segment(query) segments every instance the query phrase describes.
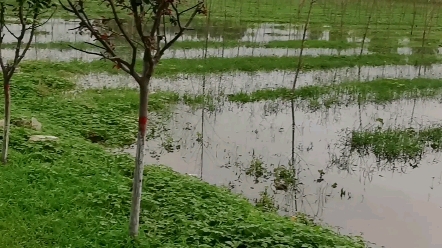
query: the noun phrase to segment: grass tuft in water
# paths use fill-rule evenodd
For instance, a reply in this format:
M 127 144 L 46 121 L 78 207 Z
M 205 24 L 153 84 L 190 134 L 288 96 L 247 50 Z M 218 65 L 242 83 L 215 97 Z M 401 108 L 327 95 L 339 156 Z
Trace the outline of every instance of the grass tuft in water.
M 385 160 L 389 162 L 399 161 L 403 162 L 416 161 L 420 160 L 426 151 L 436 152 L 441 150 L 442 146 L 442 126 L 438 125 L 415 130 L 411 128 L 402 129 L 388 128 L 385 129 L 378 127 L 369 130 L 359 131 L 352 131 L 348 141 L 348 144 L 351 152 L 356 152 L 361 155 L 367 155 L 371 153 L 381 160 Z
M 441 95 L 442 91 L 442 80 L 434 79 L 416 78 L 418 79 L 381 79 L 368 82 L 349 82 L 338 84 L 333 84 L 301 87 L 293 91 L 289 88 L 264 89 L 249 93 L 241 93 L 229 95 L 228 100 L 235 102 L 243 103 L 272 100 L 285 100 L 296 99 L 307 102 L 305 104 L 308 108 L 315 109 L 323 107 L 328 108 L 335 105 L 346 105 L 358 103 L 371 103 L 382 104 L 389 103 L 395 100 L 404 99 L 431 98 Z

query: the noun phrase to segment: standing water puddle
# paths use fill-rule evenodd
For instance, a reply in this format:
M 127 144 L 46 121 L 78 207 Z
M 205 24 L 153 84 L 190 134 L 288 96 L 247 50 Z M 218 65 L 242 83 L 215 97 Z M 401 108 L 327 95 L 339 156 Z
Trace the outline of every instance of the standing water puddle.
M 212 41 L 235 40 L 247 42 L 260 42 L 296 40 L 302 40 L 303 28 L 301 27 L 285 29 L 276 29 L 274 24 L 268 23 L 251 28 L 243 27 L 220 27 L 216 26 L 210 27 L 208 31 L 205 23 L 193 28 L 193 30 L 189 30 L 177 41 L 203 41 L 207 40 Z M 35 43 L 62 42 L 93 42 L 94 38 L 91 38 L 88 33 L 81 35 L 74 30 L 78 25 L 78 20 L 71 20 L 67 21 L 60 19 L 51 19 L 39 28 L 34 40 Z M 307 40 L 330 40 L 330 32 L 327 30 L 318 32 L 307 31 L 306 36 Z M 21 25 L 17 24 L 8 24 L 9 30 L 17 36 L 21 29 Z M 166 36 L 167 40 L 171 40 L 176 33 L 176 29 L 170 28 L 166 28 Z M 12 43 L 17 41 L 10 33 L 6 32 L 3 41 L 5 43 Z M 125 30 L 130 33 L 136 33 L 135 29 L 129 27 Z M 117 25 L 109 24 L 111 28 L 118 29 Z M 29 31 L 25 36 L 24 40 L 28 40 L 29 36 Z
M 67 21 L 60 19 L 52 19 L 37 29 L 34 39 L 34 43 L 64 42 L 93 42 L 94 39 L 87 34 L 83 35 L 79 35 L 74 29 L 74 28 L 78 27 L 78 21 Z M 11 32 L 18 36 L 21 30 L 21 25 L 17 24 L 7 24 L 8 27 Z M 17 42 L 16 38 L 6 31 L 3 40 L 4 43 L 12 43 Z M 24 41 L 27 41 L 29 38 L 29 30 L 24 37 Z
M 442 208 L 442 187 L 435 187 L 430 190 L 434 177 L 440 177 L 442 169 L 435 161 L 437 156 L 430 154 L 422 160 L 419 168 L 413 170 L 407 165 L 396 165 L 397 169 L 393 171 L 391 165 L 377 165 L 374 159 L 370 157 L 359 158 L 355 163 L 350 173 L 330 165 L 330 154 L 334 154 L 334 144 L 342 139 L 342 129 L 356 128 L 360 125 L 374 125 L 377 118 L 382 118 L 385 125 L 407 125 L 412 119 L 415 127 L 421 124 L 428 124 L 442 121 L 441 104 L 429 101 L 417 102 L 416 106 L 406 101 L 398 101 L 384 107 L 367 105 L 361 115 L 357 106 L 320 113 L 305 113 L 298 110 L 295 115 L 296 122 L 295 149 L 299 163 L 298 168 L 303 196 L 298 195 L 298 210 L 313 215 L 331 225 L 342 227 L 344 232 L 358 234 L 362 232 L 367 240 L 388 247 L 399 247 L 408 248 L 425 247 L 442 247 Z M 253 178 L 244 175 L 244 171 L 253 159 L 258 157 L 265 166 L 276 165 L 287 165 L 291 155 L 291 116 L 289 108 L 275 103 L 260 102 L 239 107 L 234 104 L 226 104 L 220 112 L 204 115 L 204 128 L 202 129 L 201 111 L 192 112 L 185 109 L 177 109 L 168 127 L 170 132 L 164 133 L 162 138 L 149 141 L 147 145 L 146 162 L 150 164 L 155 163 L 168 165 L 178 172 L 201 175 L 201 142 L 204 146 L 202 173 L 203 180 L 216 185 L 233 185 L 233 190 L 242 193 L 250 199 L 257 198 L 267 183 L 255 183 Z M 289 206 L 288 213 L 293 207 L 293 191 L 282 194 L 278 194 L 275 199 L 281 205 Z M 317 170 L 325 170 L 324 181 L 318 183 L 319 174 Z M 168 153 L 164 147 L 178 147 L 179 149 Z M 341 188 L 346 191 L 344 198 L 339 197 Z M 126 151 L 134 155 L 134 148 Z M 335 189 L 330 186 L 337 182 Z
M 240 92 L 250 92 L 266 88 L 287 87 L 292 87 L 293 80 L 295 76 L 295 72 L 285 71 L 272 71 L 270 72 L 255 72 L 251 73 L 243 72 L 234 72 L 222 74 L 206 74 L 205 76 L 185 75 L 179 75 L 178 78 L 154 78 L 151 83 L 153 90 L 172 91 L 180 93 L 203 94 L 202 82 L 205 81 L 205 93 L 209 92 L 215 94 L 232 94 Z M 369 66 L 345 68 L 340 68 L 329 70 L 318 70 L 303 72 L 299 74 L 297 85 L 299 87 L 311 85 L 315 85 L 346 82 L 351 81 L 370 81 L 381 78 L 390 78 L 411 79 L 419 77 L 428 78 L 442 78 L 442 64 L 436 64 L 428 67 L 419 67 L 408 65 L 397 66 L 393 65 L 372 67 Z M 96 74 L 91 72 L 91 74 L 79 76 L 76 81 L 80 87 L 91 88 L 119 88 L 123 87 L 136 88 L 136 84 L 131 78 L 126 75 L 111 75 L 104 73 Z
M 235 48 L 207 48 L 207 57 L 214 57 L 231 58 L 247 56 L 261 57 L 262 56 L 274 56 L 278 57 L 289 56 L 299 56 L 301 49 L 273 48 L 259 48 L 237 47 Z M 63 61 L 79 60 L 88 61 L 97 60 L 101 58 L 96 55 L 84 53 L 73 49 L 63 49 L 59 50 L 53 49 L 30 48 L 24 59 L 27 60 L 40 60 Z M 303 51 L 303 56 L 310 56 L 315 57 L 324 55 L 331 56 L 346 56 L 359 55 L 361 51 L 359 48 L 347 49 L 343 50 L 323 48 L 305 48 Z M 163 58 L 172 58 L 187 59 L 204 58 L 205 49 L 170 49 L 164 54 Z M 15 54 L 15 49 L 2 49 L 2 56 L 7 59 L 13 59 Z M 366 48 L 362 52 L 363 55 L 370 54 Z M 142 53 L 140 53 L 140 58 L 142 58 Z

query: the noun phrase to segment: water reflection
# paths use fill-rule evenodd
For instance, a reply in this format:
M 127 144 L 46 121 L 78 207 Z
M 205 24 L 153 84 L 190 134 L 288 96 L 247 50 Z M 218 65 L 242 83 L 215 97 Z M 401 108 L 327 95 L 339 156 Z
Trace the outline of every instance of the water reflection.
M 239 47 L 235 48 L 211 48 L 207 49 L 207 56 L 204 49 L 193 49 L 179 50 L 172 49 L 165 52 L 163 58 L 196 59 L 194 58 L 214 57 L 231 58 L 247 56 L 252 56 L 256 57 L 265 56 L 273 56 L 277 57 L 292 56 L 299 56 L 301 49 L 272 48 L 260 48 Z M 100 59 L 100 56 L 81 52 L 74 49 L 63 49 L 59 50 L 53 49 L 30 48 L 25 57 L 24 60 L 39 60 L 62 61 L 80 60 L 89 62 L 91 61 Z M 343 56 L 360 55 L 360 49 L 347 49 L 343 50 L 324 48 L 305 48 L 303 51 L 303 56 L 310 56 L 314 57 L 321 56 Z M 13 59 L 15 55 L 15 49 L 2 49 L 2 56 L 7 59 Z M 362 54 L 370 54 L 366 48 Z M 139 52 L 139 58 L 142 59 L 142 52 Z
M 76 31 L 71 29 L 78 27 L 78 20 L 73 20 L 67 21 L 60 19 L 52 19 L 37 29 L 38 31 L 34 38 L 33 42 L 36 43 L 61 42 L 93 42 L 94 39 L 89 36 L 91 35 L 79 35 Z M 18 35 L 21 30 L 21 25 L 17 24 L 8 24 L 8 28 L 10 29 L 13 34 Z M 3 40 L 4 43 L 12 43 L 17 42 L 14 36 L 7 32 L 6 31 Z M 26 32 L 24 39 L 25 41 L 29 39 L 29 32 Z
M 403 55 L 407 55 L 418 54 L 427 55 L 442 54 L 442 48 L 420 47 L 401 47 L 397 48 L 397 53 Z
M 266 42 L 276 40 L 302 40 L 303 26 L 297 27 L 289 25 L 287 29 L 281 29 L 279 24 L 264 23 L 254 27 L 243 26 L 226 22 L 219 23 L 214 23 L 207 28 L 207 24 L 201 24 L 195 23 L 192 28 L 185 33 L 178 41 L 201 41 L 206 40 L 207 35 L 210 41 L 237 40 L 248 42 Z M 38 32 L 35 37 L 34 42 L 38 43 L 59 42 L 63 41 L 68 42 L 93 42 L 94 38 L 90 37 L 87 33 L 83 35 L 78 34 L 75 29 L 78 25 L 78 20 L 71 20 L 67 21 L 60 19 L 51 19 L 45 24 L 38 28 Z M 307 39 L 329 40 L 330 33 L 326 30 L 321 32 L 321 36 L 316 33 L 319 31 L 312 31 L 308 30 Z M 176 34 L 177 29 L 173 27 L 166 27 L 166 37 L 169 41 Z M 16 35 L 20 32 L 21 28 L 20 24 L 8 24 L 8 28 Z M 3 42 L 8 43 L 16 42 L 16 39 L 10 34 L 6 32 Z M 130 22 L 125 25 L 129 33 L 135 34 L 135 30 Z M 114 29 L 118 28 L 115 23 L 110 22 L 109 27 Z M 28 39 L 29 35 L 28 33 L 24 39 Z
M 273 71 L 269 72 L 255 72 L 251 73 L 243 72 L 233 72 L 222 74 L 208 74 L 204 76 L 194 75 L 179 75 L 178 78 L 153 78 L 151 85 L 153 90 L 174 91 L 180 93 L 203 94 L 202 81 L 205 82 L 206 91 L 216 95 L 227 94 L 231 94 L 241 92 L 250 92 L 266 88 L 287 87 L 291 87 L 295 73 L 291 71 Z M 431 66 L 425 67 L 406 65 L 392 65 L 372 67 L 371 66 L 338 68 L 329 70 L 318 70 L 308 71 L 300 73 L 297 84 L 299 87 L 311 85 L 316 85 L 354 81 L 366 82 L 381 78 L 392 78 L 411 79 L 419 77 L 437 79 L 442 77 L 442 64 L 436 64 Z M 99 74 L 91 73 L 91 74 L 80 76 L 76 79 L 80 87 L 85 87 L 102 88 L 137 87 L 133 80 L 124 75 L 119 75 Z
M 275 48 L 249 47 L 241 46 L 243 47 L 224 48 L 192 49 L 171 49 L 166 51 L 163 58 L 194 59 L 208 57 L 232 58 L 248 56 L 259 57 L 263 56 L 274 57 L 295 57 L 300 55 L 300 49 L 284 48 Z M 27 60 L 45 60 L 65 62 L 64 61 L 80 60 L 88 62 L 100 59 L 100 57 L 92 54 L 85 53 L 72 49 L 58 49 L 36 48 L 30 48 L 24 59 Z M 341 49 L 321 48 L 303 48 L 303 56 L 309 56 L 313 57 L 324 56 L 348 56 L 373 54 L 369 46 L 361 51 L 360 48 Z M 442 48 L 424 48 L 400 47 L 395 50 L 399 55 L 427 54 L 442 54 Z M 15 49 L 2 49 L 2 56 L 7 59 L 12 59 L 15 54 Z M 143 57 L 141 51 L 139 58 Z M 389 52 L 394 52 L 391 48 Z M 93 53 L 98 51 L 91 50 Z
M 393 170 L 385 164 L 376 167 L 375 157 L 362 157 L 356 160 L 351 171 L 341 170 L 330 166 L 329 155 L 335 152 L 330 145 L 339 142 L 341 130 L 348 128 L 357 128 L 360 123 L 365 126 L 375 123 L 377 118 L 383 118 L 386 125 L 408 125 L 411 119 L 415 125 L 425 125 L 442 120 L 441 103 L 430 101 L 421 101 L 415 104 L 405 101 L 397 101 L 385 107 L 367 105 L 361 113 L 357 106 L 317 113 L 296 112 L 296 152 L 297 162 L 296 169 L 300 171 L 301 193 L 298 197 L 298 210 L 317 217 L 334 226 L 341 226 L 345 233 L 364 233 L 364 237 L 380 245 L 409 248 L 422 247 L 440 247 L 442 240 L 439 234 L 442 230 L 441 224 L 442 189 L 435 187 L 431 190 L 432 178 L 441 175 L 442 170 L 438 165 L 438 156 L 430 154 L 421 162 L 421 166 L 414 170 Z M 184 108 L 177 109 L 172 120 L 168 125 L 170 132 L 164 133 L 162 138 L 148 141 L 146 162 L 169 165 L 178 172 L 198 175 L 202 172 L 204 180 L 216 185 L 233 185 L 233 190 L 244 194 L 251 199 L 259 198 L 259 194 L 271 181 L 256 184 L 254 178 L 245 176 L 245 170 L 251 166 L 249 162 L 258 157 L 267 168 L 288 164 L 291 154 L 291 123 L 290 108 L 280 103 L 263 102 L 244 105 L 240 107 L 234 104 L 226 104 L 219 112 L 202 114 L 201 110 L 194 112 Z M 293 212 L 293 192 L 276 191 L 276 199 L 279 204 L 284 205 L 283 211 Z M 322 182 L 318 180 L 321 170 L 325 172 Z M 134 154 L 133 148 L 126 151 Z M 336 188 L 331 187 L 336 182 Z M 180 149 L 166 149 L 172 147 Z M 204 125 L 201 117 L 204 116 Z

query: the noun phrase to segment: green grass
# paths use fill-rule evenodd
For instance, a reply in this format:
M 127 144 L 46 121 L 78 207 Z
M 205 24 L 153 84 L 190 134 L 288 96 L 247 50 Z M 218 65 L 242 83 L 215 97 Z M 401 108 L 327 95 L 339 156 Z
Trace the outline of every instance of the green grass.
M 392 162 L 396 161 L 407 162 L 412 161 L 416 162 L 423 156 L 426 151 L 431 151 L 436 152 L 441 150 L 442 146 L 442 126 L 438 125 L 415 130 L 410 128 L 405 129 L 389 128 L 384 129 L 379 127 L 362 131 L 353 130 L 347 142 L 351 152 L 356 152 L 361 155 L 373 154 L 380 159 Z
M 137 90 L 108 89 L 104 90 L 87 90 L 82 92 L 80 98 L 77 93 L 64 93 L 64 91 L 74 89 L 74 83 L 63 77 L 56 76 L 45 71 L 41 74 L 34 71 L 30 73 L 19 73 L 14 76 L 11 88 L 13 97 L 13 110 L 24 108 L 30 113 L 38 113 L 43 119 L 50 120 L 56 118 L 59 125 L 63 125 L 73 135 L 107 146 L 116 146 L 131 145 L 136 138 L 138 105 L 139 98 Z M 149 110 L 162 117 L 166 122 L 171 107 L 179 103 L 195 106 L 203 103 L 204 98 L 200 96 L 195 97 L 187 95 L 180 96 L 173 92 L 157 92 L 150 95 Z M 159 134 L 162 122 L 155 125 L 152 121 L 148 134 L 151 139 Z M 115 127 L 111 129 L 105 127 L 109 125 Z M 59 132 L 53 135 L 60 135 Z
M 136 92 L 128 90 L 107 90 L 66 93 L 74 87 L 70 80 L 47 73 L 41 74 L 20 73 L 15 76 L 12 89 L 13 97 L 12 114 L 14 119 L 36 117 L 43 125 L 43 131 L 34 131 L 23 127 L 13 126 L 11 132 L 9 164 L 0 168 L 0 247 L 190 247 L 319 247 L 365 247 L 355 239 L 339 235 L 329 229 L 314 225 L 291 221 L 274 213 L 265 213 L 252 206 L 247 200 L 224 189 L 209 185 L 195 178 L 178 174 L 164 167 L 151 166 L 147 168 L 143 189 L 141 221 L 141 233 L 138 242 L 134 243 L 127 239 L 133 159 L 125 155 L 113 155 L 105 151 L 104 147 L 125 145 L 132 140 L 136 122 L 137 102 Z M 151 96 L 150 110 L 158 114 L 169 113 L 171 98 L 177 100 L 175 95 L 163 93 Z M 31 143 L 26 140 L 33 134 L 55 135 L 61 138 L 56 142 Z M 92 143 L 90 137 L 91 132 L 105 139 L 97 143 Z
M 438 16 L 441 10 L 441 4 L 435 1 L 414 4 L 408 1 L 362 1 L 320 0 L 313 5 L 310 21 L 310 29 L 315 30 L 323 30 L 326 25 L 335 40 L 338 33 L 339 40 L 345 41 L 350 33 L 356 35 L 361 38 L 366 31 L 369 16 L 371 16 L 367 37 L 375 39 L 387 39 L 389 43 L 396 43 L 395 37 L 412 37 L 421 39 L 425 29 L 427 38 L 438 39 L 442 34 L 442 21 Z M 305 24 L 309 7 L 310 0 L 246 0 L 242 1 L 230 0 L 207 0 L 206 4 L 209 10 L 209 16 L 210 24 L 214 26 L 212 34 L 218 36 L 226 36 L 229 29 L 233 30 L 232 35 L 237 36 L 239 30 L 243 31 L 248 27 L 255 26 L 259 23 L 277 23 L 297 25 Z M 86 8 L 91 17 L 107 17 L 111 15 L 109 9 L 100 4 L 101 0 L 86 1 Z M 194 27 L 199 30 L 205 29 L 207 17 L 198 15 Z M 69 19 L 75 18 L 59 8 L 55 16 Z M 191 0 L 183 4 L 189 6 L 197 1 Z M 131 19 L 126 13 L 122 13 L 121 17 Z M 434 15 L 431 19 L 429 14 L 431 10 Z
M 267 43 L 249 42 L 231 41 L 227 41 L 221 42 L 211 41 L 207 42 L 207 47 L 210 48 L 234 48 L 243 46 L 253 48 L 301 48 L 302 40 L 293 40 L 289 41 L 271 41 Z M 358 47 L 358 43 L 352 43 L 341 41 L 334 41 L 312 40 L 308 40 L 310 41 L 305 41 L 304 46 L 306 48 L 318 48 L 341 49 L 345 49 Z M 176 43 L 171 47 L 174 49 L 204 49 L 206 46 L 206 41 L 181 41 Z
M 348 82 L 337 84 L 332 84 L 308 86 L 298 88 L 294 91 L 290 88 L 264 89 L 249 93 L 240 93 L 229 95 L 228 100 L 235 102 L 243 103 L 272 100 L 289 100 L 294 99 L 302 101 L 302 105 L 312 109 L 317 109 L 323 107 L 327 108 L 338 105 L 346 105 L 358 103 L 366 103 L 385 104 L 396 100 L 403 99 L 432 98 L 442 95 L 442 80 L 434 79 L 416 78 L 418 79 L 382 79 L 366 82 Z
M 424 27 L 425 17 L 430 10 L 440 10 L 440 4 L 435 1 L 423 4 L 418 3 L 415 9 L 412 2 L 398 1 L 377 1 L 374 6 L 372 1 L 358 1 L 322 0 L 317 2 L 313 5 L 310 23 L 313 26 L 319 26 L 328 25 L 336 29 L 341 29 L 341 26 L 352 26 L 358 29 L 362 29 L 366 26 L 369 15 L 372 15 L 371 22 L 372 26 L 376 28 L 393 30 L 410 29 L 414 20 L 417 29 Z M 306 20 L 310 1 L 296 0 L 245 0 L 241 1 L 231 0 L 207 0 L 206 4 L 209 10 L 211 20 L 227 20 L 232 23 L 244 24 L 245 23 L 260 23 L 269 22 L 303 24 Z M 86 3 L 86 8 L 92 17 L 111 16 L 109 10 L 101 4 L 101 0 L 91 0 Z M 66 18 L 73 18 L 60 8 L 55 16 Z M 432 27 L 439 27 L 441 23 L 440 18 L 433 18 Z M 196 2 L 196 0 L 186 1 L 184 8 Z M 199 20 L 207 17 L 199 16 Z M 122 17 L 127 17 L 127 14 L 123 14 Z
M 155 77 L 173 77 L 179 74 L 195 74 L 222 73 L 239 71 L 248 72 L 264 71 L 283 70 L 295 70 L 299 57 L 255 57 L 217 58 L 216 57 L 204 59 L 163 59 L 158 66 L 155 72 Z M 360 66 L 406 65 L 428 65 L 440 62 L 442 60 L 439 56 L 433 55 L 422 56 L 418 55 L 405 56 L 390 54 L 376 54 L 359 57 L 357 56 L 330 56 L 308 57 L 303 58 L 302 70 L 327 69 Z M 21 63 L 21 71 L 26 72 L 33 72 L 48 73 L 57 75 L 82 74 L 87 74 L 92 72 L 99 73 L 112 73 L 110 74 L 124 73 L 120 70 L 116 70 L 109 62 L 98 60 L 93 62 L 73 61 L 64 63 L 44 61 L 29 61 Z M 137 64 L 137 70 L 141 71 L 141 64 Z

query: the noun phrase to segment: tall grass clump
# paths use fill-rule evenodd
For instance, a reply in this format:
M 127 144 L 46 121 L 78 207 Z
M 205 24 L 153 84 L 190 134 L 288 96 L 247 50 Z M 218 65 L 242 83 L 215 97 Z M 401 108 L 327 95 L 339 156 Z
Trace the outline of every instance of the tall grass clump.
M 348 140 L 348 144 L 351 152 L 356 152 L 361 155 L 374 154 L 377 158 L 391 162 L 398 161 L 403 162 L 416 161 L 421 159 L 426 152 L 438 152 L 442 147 L 442 128 L 439 124 L 433 126 L 425 127 L 420 129 L 404 128 L 397 128 L 393 127 L 385 128 L 377 127 L 360 131 L 352 131 Z
M 369 103 L 380 104 L 387 104 L 397 100 L 406 99 L 412 100 L 417 99 L 433 99 L 439 97 L 442 93 L 442 81 L 437 79 L 415 78 L 417 79 L 382 79 L 366 82 L 348 82 L 337 84 L 316 85 L 300 87 L 294 91 L 288 88 L 263 89 L 248 93 L 244 92 L 228 95 L 227 99 L 234 102 L 243 103 L 263 101 L 271 101 L 280 100 L 285 101 L 298 100 L 299 105 L 314 110 L 321 108 L 329 108 L 333 106 L 347 106 L 353 104 L 365 104 Z

